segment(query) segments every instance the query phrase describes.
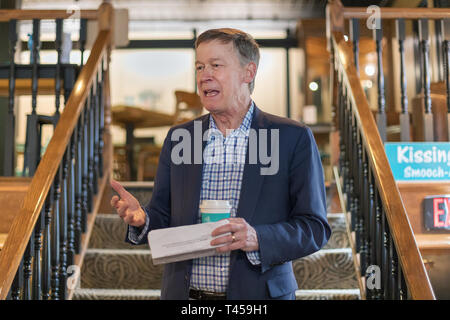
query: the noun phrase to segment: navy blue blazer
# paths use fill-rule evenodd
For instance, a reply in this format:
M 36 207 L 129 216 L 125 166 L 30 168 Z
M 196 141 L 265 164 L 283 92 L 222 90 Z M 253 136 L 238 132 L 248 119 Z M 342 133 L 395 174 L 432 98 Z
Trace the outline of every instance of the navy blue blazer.
M 230 270 L 227 294 L 227 299 L 295 299 L 295 291 L 298 287 L 293 271 L 292 260 L 312 254 L 324 246 L 330 237 L 331 231 L 327 221 L 326 200 L 322 164 L 311 130 L 298 122 L 266 113 L 255 107 L 251 127 L 256 130 L 261 129 L 279 129 L 279 169 L 276 175 L 261 175 L 260 168 L 271 166 L 249 160 L 248 146 L 237 216 L 243 218 L 256 230 L 259 246 L 261 264 L 255 266 L 250 263 L 244 251 L 236 250 L 231 252 Z M 192 143 L 191 164 L 174 164 L 171 160 L 172 147 L 181 142 L 171 140 L 171 133 L 178 128 L 184 128 L 194 137 L 194 120 L 170 129 L 163 145 L 151 200 L 145 208 L 149 219 L 149 227 L 142 239 L 142 243 L 147 242 L 147 233 L 153 229 L 181 226 L 196 223 L 199 207 L 202 176 L 202 164 L 194 164 L 194 145 L 202 139 Z M 188 299 L 192 260 L 165 264 L 162 286 L 161 299 Z M 201 121 L 202 134 L 209 127 L 209 113 L 195 120 Z M 204 150 L 206 141 L 201 143 Z

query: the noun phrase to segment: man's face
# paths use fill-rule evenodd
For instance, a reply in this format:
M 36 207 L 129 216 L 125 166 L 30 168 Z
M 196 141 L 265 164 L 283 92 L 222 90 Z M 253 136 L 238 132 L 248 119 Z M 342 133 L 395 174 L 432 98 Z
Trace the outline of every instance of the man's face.
M 223 43 L 217 40 L 207 42 L 203 42 L 197 47 L 196 54 L 196 77 L 199 94 L 203 105 L 208 111 L 217 113 L 229 111 L 230 109 L 237 108 L 247 95 L 249 97 L 248 83 L 252 80 L 252 76 L 248 70 L 248 66 L 241 66 L 239 59 L 232 43 Z

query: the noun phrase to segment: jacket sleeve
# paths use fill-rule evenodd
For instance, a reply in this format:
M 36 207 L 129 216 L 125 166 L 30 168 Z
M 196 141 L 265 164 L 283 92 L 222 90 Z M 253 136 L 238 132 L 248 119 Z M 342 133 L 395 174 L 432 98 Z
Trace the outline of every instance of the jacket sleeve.
M 132 244 L 142 244 L 147 243 L 147 235 L 152 229 L 156 229 L 169 227 L 170 221 L 171 204 L 170 189 L 171 189 L 170 182 L 171 152 L 171 142 L 170 138 L 172 130 L 169 130 L 164 142 L 159 159 L 157 173 L 155 179 L 154 188 L 150 202 L 143 208 L 147 216 L 145 227 L 138 228 L 130 226 L 128 228 L 125 241 Z
M 298 138 L 289 167 L 289 196 L 291 210 L 287 221 L 274 224 L 259 225 L 254 227 L 258 238 L 261 264 L 261 271 L 264 272 L 274 266 L 309 255 L 317 251 L 326 244 L 331 234 L 331 230 L 327 220 L 326 201 L 323 170 L 319 153 L 311 129 L 305 128 Z

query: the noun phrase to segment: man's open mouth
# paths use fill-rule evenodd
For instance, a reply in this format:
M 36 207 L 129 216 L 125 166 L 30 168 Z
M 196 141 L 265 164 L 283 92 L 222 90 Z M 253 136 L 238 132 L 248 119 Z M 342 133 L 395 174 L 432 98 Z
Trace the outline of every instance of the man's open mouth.
M 219 94 L 219 91 L 214 89 L 209 89 L 207 90 L 203 90 L 204 95 L 207 97 L 211 97 L 215 96 Z

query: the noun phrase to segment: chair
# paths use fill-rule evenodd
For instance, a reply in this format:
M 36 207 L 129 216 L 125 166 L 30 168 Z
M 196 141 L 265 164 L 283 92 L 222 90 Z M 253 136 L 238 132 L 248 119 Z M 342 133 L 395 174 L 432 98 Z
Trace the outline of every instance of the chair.
M 203 108 L 200 98 L 195 92 L 190 92 L 178 90 L 176 92 L 175 90 L 176 104 L 174 116 L 174 124 L 176 124 L 191 120 L 193 118 L 197 117 L 202 114 Z M 182 114 L 186 113 L 186 112 L 191 114 L 187 117 L 183 117 Z

